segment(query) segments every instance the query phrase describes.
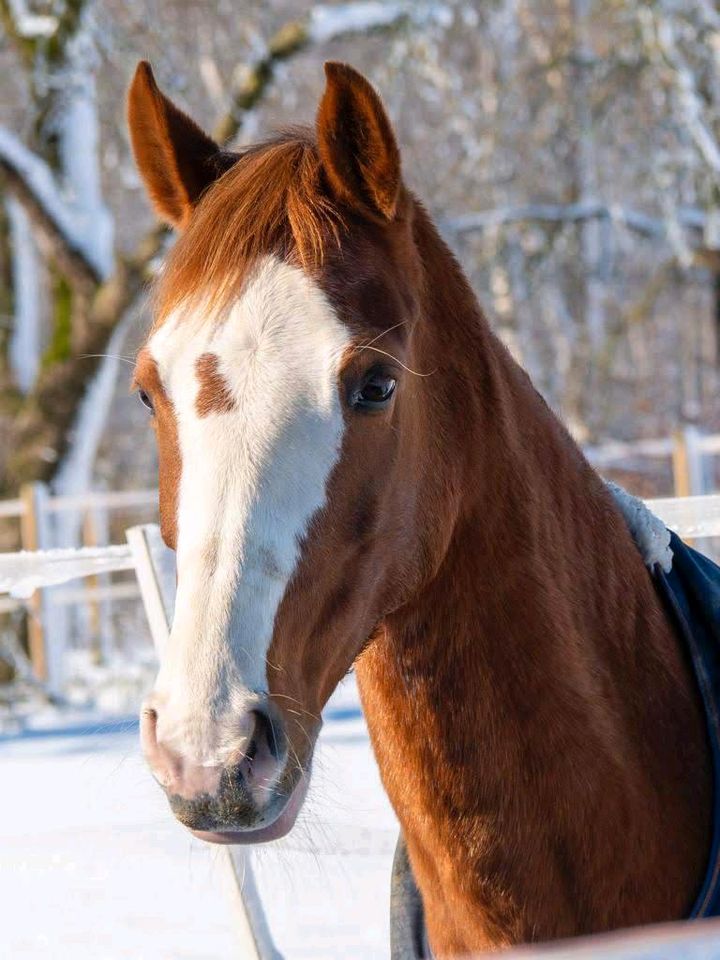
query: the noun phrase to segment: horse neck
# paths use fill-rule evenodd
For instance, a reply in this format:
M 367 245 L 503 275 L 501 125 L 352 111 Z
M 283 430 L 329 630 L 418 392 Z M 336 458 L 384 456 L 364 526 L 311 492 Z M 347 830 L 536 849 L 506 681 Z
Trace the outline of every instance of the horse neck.
M 457 265 L 420 210 L 418 236 L 429 271 L 425 319 L 414 365 L 431 364 L 444 355 L 443 368 L 454 372 L 433 388 L 434 435 L 446 438 L 437 463 L 423 463 L 423 476 L 442 478 L 446 507 L 439 489 L 433 492 L 428 524 L 445 508 L 444 552 L 428 580 L 408 604 L 388 617 L 356 666 L 371 735 L 384 781 L 405 833 L 437 953 L 461 952 L 529 939 L 554 937 L 682 914 L 702 873 L 709 813 L 709 781 L 703 727 L 690 678 L 634 545 L 602 482 L 488 326 Z M 627 862 L 608 852 L 621 829 L 632 857 L 633 844 L 642 849 L 634 890 L 642 886 L 645 870 L 674 868 L 672 889 L 658 891 L 657 876 L 647 879 L 648 899 L 630 895 L 618 907 L 617 885 L 627 887 Z M 689 786 L 672 792 L 657 784 L 685 777 Z M 676 759 L 684 750 L 692 755 L 695 771 Z

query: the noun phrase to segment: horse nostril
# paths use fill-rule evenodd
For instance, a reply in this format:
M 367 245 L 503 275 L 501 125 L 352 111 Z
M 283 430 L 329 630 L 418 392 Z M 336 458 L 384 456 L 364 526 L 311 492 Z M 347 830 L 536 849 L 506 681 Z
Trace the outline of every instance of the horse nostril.
M 257 740 L 264 740 L 271 755 L 274 760 L 278 760 L 280 756 L 280 746 L 276 735 L 275 728 L 270 717 L 264 712 L 259 710 L 255 710 L 255 730 L 253 738 L 253 744 L 257 745 Z
M 280 774 L 282 749 L 278 734 L 270 716 L 262 710 L 252 710 L 253 725 L 252 734 L 244 749 L 237 771 L 242 781 L 250 788 L 256 788 L 264 791 L 270 788 Z

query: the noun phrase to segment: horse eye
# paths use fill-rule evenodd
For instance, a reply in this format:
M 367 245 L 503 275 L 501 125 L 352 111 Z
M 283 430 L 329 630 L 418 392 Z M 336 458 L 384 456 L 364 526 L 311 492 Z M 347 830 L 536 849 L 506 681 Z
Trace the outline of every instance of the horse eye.
M 141 403 L 152 413 L 154 413 L 154 409 L 152 401 L 147 392 L 141 389 L 138 392 L 138 396 Z
M 372 372 L 367 378 L 355 398 L 354 406 L 367 409 L 377 408 L 387 404 L 394 392 L 396 385 L 396 381 L 393 377 L 381 372 Z

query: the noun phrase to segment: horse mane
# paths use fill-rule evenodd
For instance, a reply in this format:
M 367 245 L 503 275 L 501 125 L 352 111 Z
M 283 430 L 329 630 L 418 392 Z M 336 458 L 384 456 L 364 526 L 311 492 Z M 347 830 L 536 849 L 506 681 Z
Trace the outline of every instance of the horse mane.
M 222 309 L 237 290 L 252 264 L 258 257 L 271 252 L 288 259 L 295 258 L 306 267 L 319 266 L 329 242 L 338 243 L 342 218 L 324 186 L 321 161 L 313 135 L 309 129 L 296 128 L 246 148 L 232 166 L 203 195 L 186 229 L 170 251 L 154 291 L 156 326 L 162 323 L 173 310 L 197 295 L 206 307 Z

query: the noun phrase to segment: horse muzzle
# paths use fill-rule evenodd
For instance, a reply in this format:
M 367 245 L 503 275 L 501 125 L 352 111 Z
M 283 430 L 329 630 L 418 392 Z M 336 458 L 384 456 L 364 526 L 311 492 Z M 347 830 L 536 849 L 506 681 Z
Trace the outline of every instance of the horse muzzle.
M 141 741 L 144 753 L 155 778 L 165 791 L 171 808 L 177 819 L 201 839 L 221 843 L 257 843 L 278 838 L 291 830 L 305 795 L 307 778 L 300 766 L 288 766 L 288 746 L 282 721 L 269 703 L 255 703 L 235 724 L 236 736 L 223 751 L 223 762 L 204 761 L 180 750 L 175 739 L 170 742 L 163 740 L 158 706 L 151 699 L 143 708 L 141 716 Z

